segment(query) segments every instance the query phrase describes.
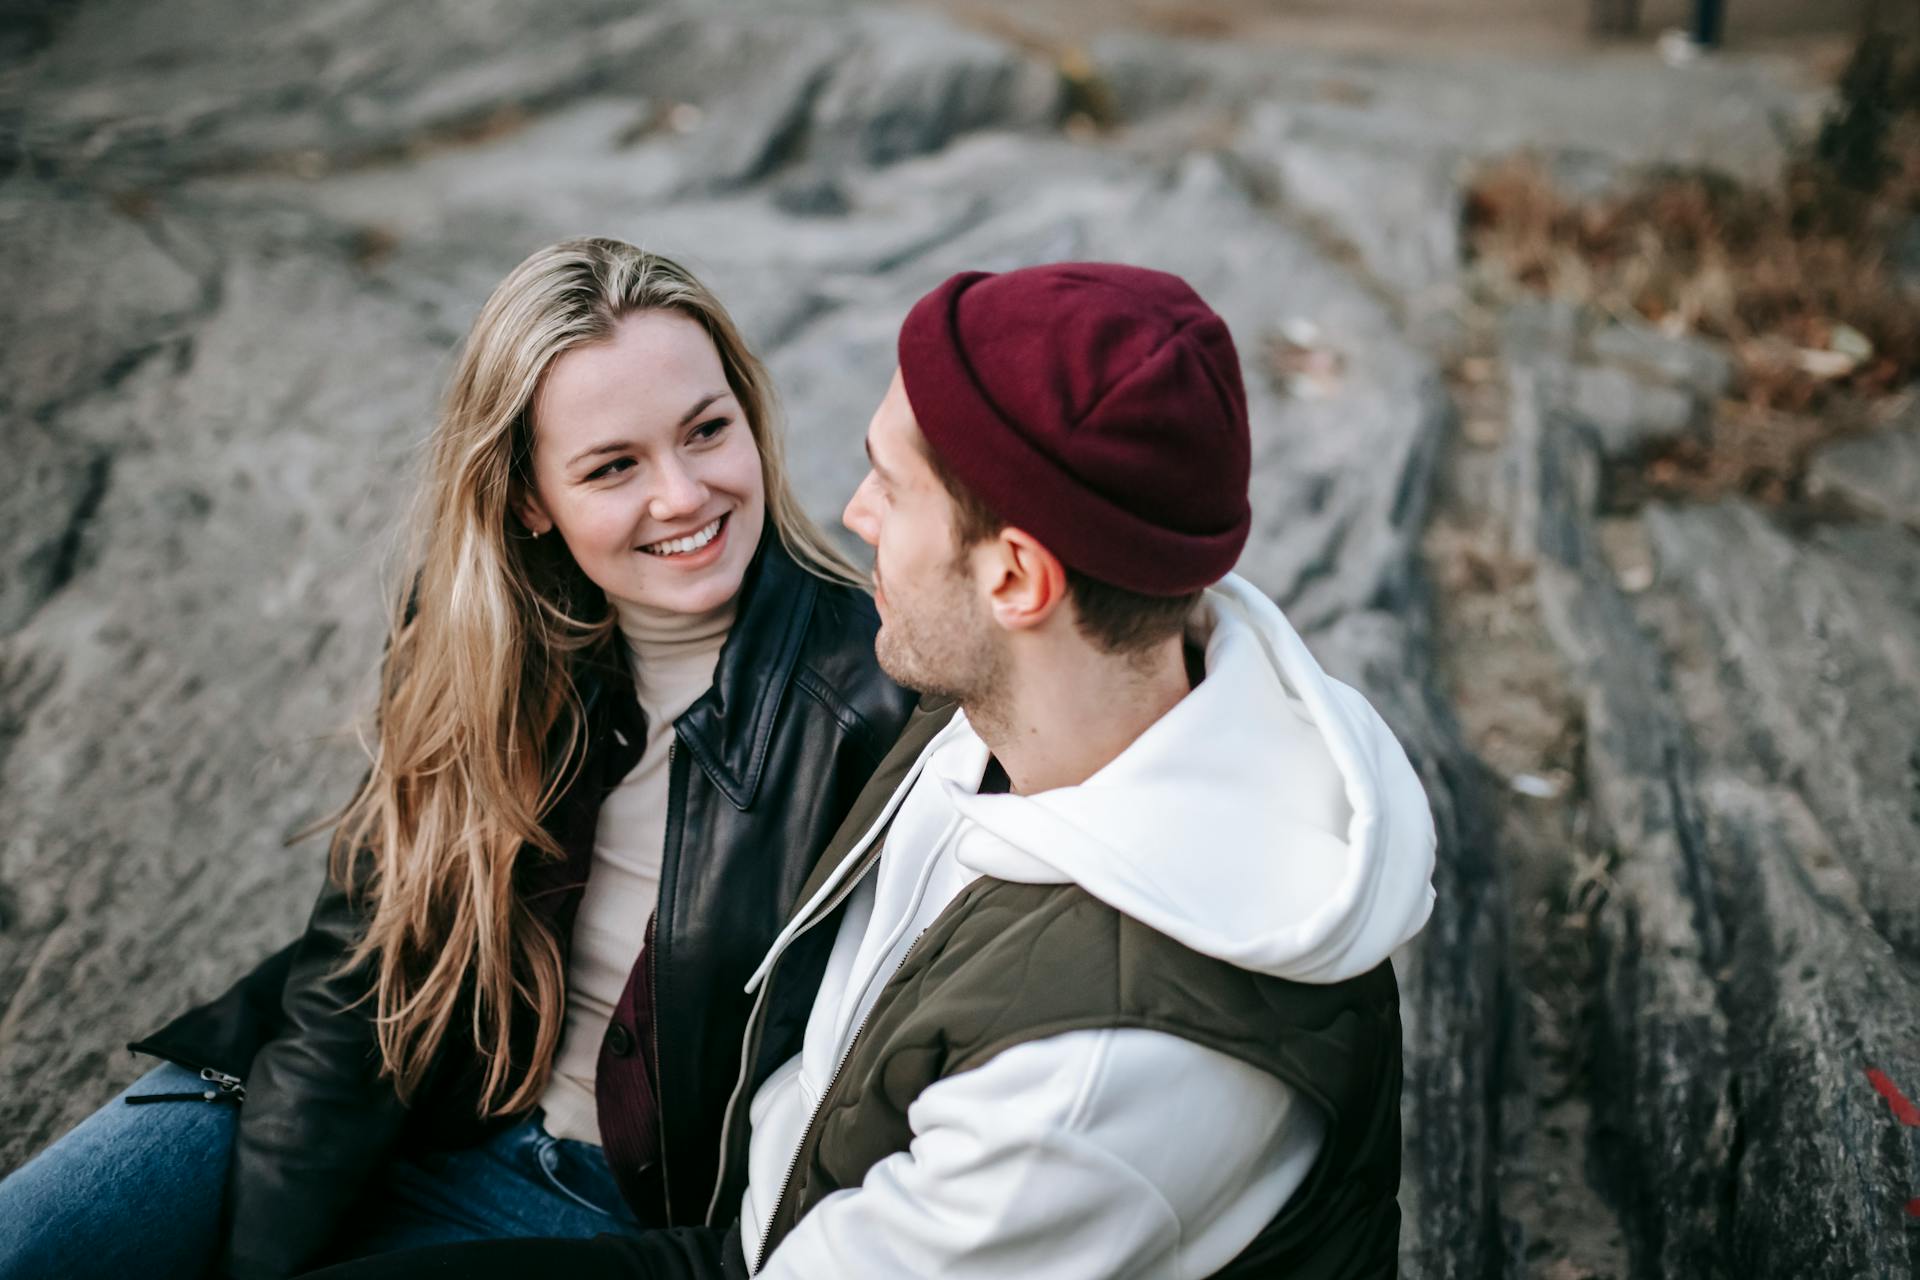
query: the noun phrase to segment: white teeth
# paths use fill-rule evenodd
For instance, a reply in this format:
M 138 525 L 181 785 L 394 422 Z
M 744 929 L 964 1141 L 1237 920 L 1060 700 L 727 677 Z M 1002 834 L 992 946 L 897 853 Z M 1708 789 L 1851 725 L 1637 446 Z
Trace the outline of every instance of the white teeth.
M 721 526 L 723 518 L 716 520 L 693 535 L 648 545 L 641 548 L 645 552 L 659 556 L 682 554 L 700 549 L 713 540 Z

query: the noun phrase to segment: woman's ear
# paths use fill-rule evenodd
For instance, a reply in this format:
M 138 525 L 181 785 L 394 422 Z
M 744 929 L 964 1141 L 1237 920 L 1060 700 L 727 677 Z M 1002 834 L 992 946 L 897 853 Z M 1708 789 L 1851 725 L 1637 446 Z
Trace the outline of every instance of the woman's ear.
M 553 530 L 554 522 L 536 494 L 527 486 L 517 485 L 511 503 L 513 513 L 532 536 L 539 537 Z

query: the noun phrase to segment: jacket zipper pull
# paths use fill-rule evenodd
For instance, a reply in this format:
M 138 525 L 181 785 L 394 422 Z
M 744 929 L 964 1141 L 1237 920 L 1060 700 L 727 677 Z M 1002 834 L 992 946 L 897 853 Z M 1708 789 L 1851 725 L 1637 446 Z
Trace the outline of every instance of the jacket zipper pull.
M 211 1068 L 204 1068 L 199 1072 L 201 1079 L 213 1085 L 218 1092 L 220 1101 L 244 1102 L 246 1093 L 242 1080 L 238 1077 L 227 1074 Z
M 141 1105 L 159 1103 L 193 1101 L 239 1104 L 245 1097 L 245 1088 L 240 1078 L 209 1068 L 199 1070 L 199 1077 L 210 1086 L 197 1092 L 180 1092 L 130 1096 L 125 1099 L 127 1105 Z

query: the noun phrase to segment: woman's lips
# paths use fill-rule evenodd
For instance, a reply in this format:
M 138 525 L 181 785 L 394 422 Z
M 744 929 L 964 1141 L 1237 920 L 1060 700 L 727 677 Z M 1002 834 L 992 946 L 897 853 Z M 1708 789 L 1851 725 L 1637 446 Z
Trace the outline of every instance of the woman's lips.
M 730 513 L 725 513 L 694 534 L 642 546 L 639 550 L 651 558 L 682 568 L 700 567 L 717 559 L 727 540 L 730 527 Z M 703 536 L 707 537 L 706 542 L 686 550 L 664 551 L 653 549 L 665 546 L 683 546 L 696 541 Z

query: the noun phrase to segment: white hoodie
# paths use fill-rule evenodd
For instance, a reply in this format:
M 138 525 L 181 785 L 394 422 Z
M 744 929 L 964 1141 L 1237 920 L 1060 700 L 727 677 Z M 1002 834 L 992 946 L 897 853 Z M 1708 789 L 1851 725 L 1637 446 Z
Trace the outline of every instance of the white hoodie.
M 809 1120 L 872 1005 L 920 932 L 976 876 L 1035 884 L 1070 883 L 1190 948 L 1246 969 L 1304 982 L 1334 983 L 1369 971 L 1422 928 L 1433 906 L 1434 823 L 1419 781 L 1391 732 L 1359 693 L 1325 675 L 1276 605 L 1233 576 L 1206 592 L 1194 635 L 1205 644 L 1205 680 L 1085 783 L 1028 796 L 976 794 L 989 752 L 961 713 L 929 744 L 866 838 L 893 823 L 876 869 L 852 890 L 799 1054 L 765 1082 L 751 1103 L 750 1183 L 740 1208 L 745 1254 L 753 1261 Z M 1215 1272 L 1246 1246 L 1307 1176 L 1325 1133 L 1322 1116 L 1276 1078 L 1218 1052 L 1157 1031 L 1080 1030 L 1010 1048 L 979 1068 L 930 1085 L 908 1109 L 913 1143 L 813 1209 L 759 1267 L 767 1277 L 1200 1277 Z M 756 987 L 795 932 L 845 886 L 837 876 L 794 918 L 755 977 Z

